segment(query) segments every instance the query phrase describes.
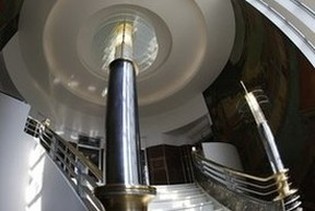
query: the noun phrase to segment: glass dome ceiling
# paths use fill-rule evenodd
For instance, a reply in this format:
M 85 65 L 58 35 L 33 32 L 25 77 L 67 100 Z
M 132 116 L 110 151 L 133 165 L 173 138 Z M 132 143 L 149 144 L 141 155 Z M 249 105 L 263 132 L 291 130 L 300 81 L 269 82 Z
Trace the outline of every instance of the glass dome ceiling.
M 107 20 L 104 24 L 99 27 L 94 36 L 92 41 L 92 45 L 90 51 L 92 58 L 98 68 L 90 69 L 90 71 L 98 76 L 103 78 L 107 78 L 109 64 L 116 58 L 115 56 L 117 44 L 117 39 L 120 35 L 118 33 L 118 28 L 124 23 L 128 23 L 130 27 L 132 39 L 132 56 L 137 68 L 138 74 L 142 73 L 149 70 L 149 68 L 154 62 L 158 54 L 159 47 L 155 31 L 152 25 L 142 17 L 132 14 L 128 14 L 124 13 L 113 16 Z

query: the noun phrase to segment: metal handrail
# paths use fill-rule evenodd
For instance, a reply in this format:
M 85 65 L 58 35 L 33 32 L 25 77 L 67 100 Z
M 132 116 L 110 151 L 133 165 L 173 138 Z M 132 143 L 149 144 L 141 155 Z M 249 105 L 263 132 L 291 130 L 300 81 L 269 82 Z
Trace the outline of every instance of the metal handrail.
M 207 193 L 211 195 L 228 208 L 235 210 L 249 211 L 253 210 L 270 211 L 281 211 L 285 210 L 282 201 L 272 201 L 277 196 L 278 188 L 276 180 L 276 175 L 272 175 L 267 177 L 260 177 L 247 174 L 225 166 L 205 158 L 197 152 L 193 150 L 193 162 L 195 166 L 195 175 L 196 181 Z
M 231 189 L 235 191 L 238 191 L 244 193 L 248 193 L 253 194 L 257 196 L 266 197 L 278 192 L 278 188 L 273 189 L 268 191 L 267 189 L 269 188 L 270 189 L 271 187 L 276 185 L 277 184 L 273 184 L 266 186 L 266 187 L 253 184 L 249 183 L 247 183 L 249 187 L 250 186 L 259 189 L 266 189 L 266 191 L 261 191 L 263 190 L 258 191 L 250 189 L 251 188 L 246 188 L 246 186 L 241 185 L 236 182 L 236 180 L 233 180 L 233 185 L 227 185 L 225 180 L 221 180 L 216 178 L 217 177 L 212 177 L 211 175 L 207 175 L 209 176 L 213 179 L 220 183 L 228 186 L 229 187 L 234 187 L 229 189 Z M 208 171 L 207 173 L 209 173 Z
M 251 211 L 255 210 L 266 211 L 284 211 L 284 207 L 282 201 L 277 201 L 262 199 L 253 196 L 245 193 L 241 191 L 237 191 L 229 187 L 225 184 L 223 184 L 213 179 L 198 169 L 196 169 L 194 173 L 195 173 L 196 182 L 210 195 L 214 198 L 220 203 L 226 207 L 232 210 L 239 211 Z
M 81 161 L 83 165 L 87 166 L 90 171 L 98 180 L 103 181 L 103 172 L 95 165 L 88 159 L 84 156 L 82 152 L 79 151 L 72 145 L 67 141 L 61 137 L 52 130 L 47 126 L 43 125 L 43 123 L 31 117 L 28 117 L 28 120 L 26 124 L 26 128 L 30 131 L 34 132 L 34 136 L 39 136 L 43 142 L 44 141 L 48 146 L 48 144 L 45 139 L 51 139 L 48 134 L 49 133 L 55 138 L 59 141 L 72 153 L 77 157 L 77 159 Z M 36 131 L 32 129 L 35 128 L 40 128 L 40 130 Z M 32 121 L 39 125 L 39 127 L 33 124 Z M 58 148 L 62 151 L 63 149 Z M 29 127 L 32 126 L 34 127 Z
M 193 152 L 193 155 L 199 159 L 205 162 L 211 166 L 214 166 L 221 169 L 223 171 L 225 171 L 230 173 L 233 175 L 242 177 L 250 179 L 255 180 L 262 182 L 266 182 L 276 178 L 275 174 L 267 177 L 260 177 L 251 175 L 238 171 L 237 171 L 233 169 L 223 165 L 215 162 L 204 157 L 196 152 Z
M 77 158 L 77 159 L 81 161 L 83 165 L 85 165 L 93 174 L 98 180 L 103 181 L 103 172 L 95 165 L 88 159 L 84 156 L 82 152 L 79 151 L 67 141 L 65 140 L 53 131 L 50 128 L 46 127 L 42 134 L 43 135 L 47 133 L 48 130 L 54 137 L 58 137 L 58 141 L 59 141 L 66 146 L 66 148 L 70 150 Z
M 196 170 L 195 172 L 198 183 L 211 195 L 217 198 L 221 203 L 230 208 L 234 206 L 238 206 L 238 210 L 263 210 L 268 211 L 273 210 L 290 211 L 300 207 L 301 203 L 299 200 L 299 196 L 294 194 L 294 192 L 288 198 L 279 198 L 279 194 L 281 193 L 281 179 L 279 180 L 279 175 L 275 174 L 267 177 L 263 177 L 253 176 L 227 167 L 205 158 L 194 150 L 193 155 L 193 159 Z M 286 174 L 288 170 L 285 171 L 280 173 Z
M 99 183 L 103 183 L 103 172 L 87 158 L 83 154 L 67 141 L 61 137 L 52 130 L 45 124 L 31 117 L 28 117 L 25 127 L 25 132 L 31 135 L 35 138 L 39 138 L 39 141 L 47 151 L 48 155 L 53 159 L 60 169 L 65 175 L 69 182 L 74 188 L 82 199 L 84 203 L 88 203 L 89 208 L 91 206 L 96 210 L 104 210 L 103 206 L 94 195 L 93 190 Z
M 245 194 L 251 195 L 253 194 L 259 197 L 265 197 L 272 196 L 278 192 L 277 181 L 276 182 L 277 175 L 273 175 L 266 177 L 260 177 L 251 175 L 241 172 L 235 170 L 231 168 L 224 166 L 213 161 L 205 158 L 201 155 L 196 152 L 193 152 L 194 163 L 199 170 L 206 176 L 220 183 L 233 191 L 241 192 Z

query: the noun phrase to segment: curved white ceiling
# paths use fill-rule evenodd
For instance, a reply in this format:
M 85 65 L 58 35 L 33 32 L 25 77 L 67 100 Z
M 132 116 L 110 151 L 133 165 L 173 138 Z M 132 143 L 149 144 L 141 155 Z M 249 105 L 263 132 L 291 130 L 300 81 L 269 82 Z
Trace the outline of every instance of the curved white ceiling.
M 46 116 L 54 115 L 53 119 L 63 119 L 66 112 L 59 112 L 58 108 L 72 108 L 78 111 L 94 116 L 102 116 L 104 112 L 105 99 L 102 95 L 106 85 L 105 79 L 91 73 L 90 68 L 94 68 L 90 53 L 93 49 L 91 45 L 92 39 L 98 28 L 102 24 L 114 13 L 132 10 L 148 20 L 155 28 L 159 44 L 159 51 L 157 59 L 148 74 L 140 75 L 138 79 L 138 94 L 141 114 L 147 118 L 157 113 L 162 113 L 178 107 L 203 91 L 212 83 L 219 74 L 228 60 L 233 44 L 235 32 L 234 14 L 230 0 L 158 0 L 95 0 L 91 1 L 83 0 L 47 0 L 43 1 L 29 0 L 23 4 L 20 20 L 20 29 L 16 39 L 18 43 L 12 51 L 20 51 L 22 65 L 5 58 L 10 73 L 20 92 L 32 105 L 36 105 L 34 96 L 38 92 L 50 99 L 49 106 L 52 112 Z M 17 79 L 24 74 L 33 81 L 26 87 Z M 39 106 L 38 110 L 44 112 L 48 110 Z M 19 68 L 20 74 L 11 70 Z M 5 50 L 10 51 L 10 44 Z M 189 111 L 198 113 L 200 111 Z

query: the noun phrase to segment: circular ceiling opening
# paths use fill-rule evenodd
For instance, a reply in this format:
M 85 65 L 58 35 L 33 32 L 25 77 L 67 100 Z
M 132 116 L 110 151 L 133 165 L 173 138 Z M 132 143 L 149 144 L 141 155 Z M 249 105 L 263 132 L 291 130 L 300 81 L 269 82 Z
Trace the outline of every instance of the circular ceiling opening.
M 140 84 L 152 79 L 162 71 L 164 66 L 167 62 L 172 51 L 173 43 L 172 36 L 168 26 L 160 16 L 153 11 L 143 7 L 135 5 L 118 4 L 105 7 L 97 7 L 88 12 L 73 17 L 64 21 L 60 17 L 60 11 L 58 7 L 54 8 L 55 13 L 51 12 L 46 24 L 44 32 L 44 47 L 45 57 L 49 67 L 50 72 L 51 84 L 54 89 L 61 88 L 65 88 L 74 95 L 96 104 L 101 105 L 106 105 L 105 98 L 107 94 L 108 72 L 109 64 L 116 58 L 127 58 L 118 53 L 120 49 L 122 53 L 125 48 L 118 48 L 120 38 L 120 46 L 124 46 L 121 41 L 121 35 L 126 33 L 121 33 L 121 28 L 128 28 L 127 34 L 132 38 L 132 49 L 131 57 L 135 64 L 137 73 L 137 83 Z M 64 14 L 67 15 L 66 9 Z
M 115 54 L 117 50 L 117 43 L 121 36 L 123 36 L 120 31 L 123 23 L 128 23 L 130 34 L 132 41 L 132 59 L 135 63 L 138 70 L 138 74 L 151 70 L 149 68 L 157 58 L 159 47 L 156 34 L 153 26 L 147 20 L 142 17 L 138 15 L 125 13 L 116 14 L 106 20 L 106 22 L 98 27 L 94 36 L 93 37 L 91 47 L 89 50 L 92 57 L 92 59 L 95 63 L 97 68 L 89 69 L 94 74 L 103 78 L 107 78 L 109 64 L 116 58 Z
M 170 53 L 172 46 L 172 37 L 167 25 L 157 14 L 143 7 L 132 5 L 115 5 L 100 10 L 87 18 L 79 28 L 76 42 L 79 59 L 85 70 L 103 81 L 105 80 L 105 85 L 108 78 L 108 69 L 110 62 L 119 57 L 115 57 L 115 53 L 117 49 L 117 40 L 119 28 L 124 23 L 130 24 L 132 41 L 132 59 L 136 65 L 138 82 L 145 80 L 153 76 L 156 72 L 166 61 Z

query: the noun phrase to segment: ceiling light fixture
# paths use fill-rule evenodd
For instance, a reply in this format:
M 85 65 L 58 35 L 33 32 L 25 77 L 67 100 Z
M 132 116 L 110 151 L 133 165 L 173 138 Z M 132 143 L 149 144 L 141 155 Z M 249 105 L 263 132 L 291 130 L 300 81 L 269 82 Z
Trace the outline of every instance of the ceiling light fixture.
M 92 43 L 92 47 L 94 56 L 99 68 L 92 71 L 96 74 L 104 78 L 108 78 L 108 68 L 110 63 L 117 58 L 123 58 L 132 60 L 136 64 L 139 74 L 149 70 L 149 68 L 154 62 L 158 54 L 159 47 L 154 28 L 148 21 L 138 15 L 123 13 L 111 17 L 102 25 L 99 28 L 94 36 Z

